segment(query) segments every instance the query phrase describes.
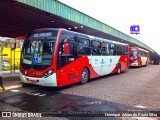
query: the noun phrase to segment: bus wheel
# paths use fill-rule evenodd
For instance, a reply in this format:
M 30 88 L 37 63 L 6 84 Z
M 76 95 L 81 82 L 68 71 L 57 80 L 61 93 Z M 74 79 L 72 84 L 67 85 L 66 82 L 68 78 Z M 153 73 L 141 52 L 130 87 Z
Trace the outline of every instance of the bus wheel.
M 117 73 L 118 76 L 121 72 L 121 66 L 122 65 L 118 64 Z
M 139 68 L 143 67 L 142 66 L 142 62 L 140 62 Z
M 85 68 L 84 68 L 81 73 L 81 82 L 80 80 L 81 84 L 84 84 L 88 82 L 89 74 L 88 70 Z

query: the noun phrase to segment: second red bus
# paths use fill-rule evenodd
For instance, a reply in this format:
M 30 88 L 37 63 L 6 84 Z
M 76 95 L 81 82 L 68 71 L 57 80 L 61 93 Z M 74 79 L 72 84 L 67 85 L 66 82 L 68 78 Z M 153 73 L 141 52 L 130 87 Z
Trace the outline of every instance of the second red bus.
M 149 51 L 142 49 L 138 47 L 130 47 L 130 66 L 135 66 L 139 67 L 148 65 L 149 63 L 150 58 L 149 55 Z

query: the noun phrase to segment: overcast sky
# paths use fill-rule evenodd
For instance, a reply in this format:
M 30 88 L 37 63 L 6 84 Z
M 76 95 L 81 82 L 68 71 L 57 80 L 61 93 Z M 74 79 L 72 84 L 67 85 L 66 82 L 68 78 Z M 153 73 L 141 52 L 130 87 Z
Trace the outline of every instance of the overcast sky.
M 160 5 L 160 1 L 158 0 L 58 0 L 84 13 L 113 27 L 125 33 L 126 34 L 131 36 L 146 44 L 160 54 Z M 130 26 L 133 25 L 140 25 L 140 34 L 136 35 L 134 34 L 130 34 Z

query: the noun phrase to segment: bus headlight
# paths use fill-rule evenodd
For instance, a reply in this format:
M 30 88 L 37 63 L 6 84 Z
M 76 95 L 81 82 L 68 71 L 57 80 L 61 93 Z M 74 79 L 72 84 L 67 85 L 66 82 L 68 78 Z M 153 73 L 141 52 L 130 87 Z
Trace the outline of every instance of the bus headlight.
M 53 74 L 55 72 L 52 70 L 47 71 L 44 75 L 44 78 L 46 78 Z

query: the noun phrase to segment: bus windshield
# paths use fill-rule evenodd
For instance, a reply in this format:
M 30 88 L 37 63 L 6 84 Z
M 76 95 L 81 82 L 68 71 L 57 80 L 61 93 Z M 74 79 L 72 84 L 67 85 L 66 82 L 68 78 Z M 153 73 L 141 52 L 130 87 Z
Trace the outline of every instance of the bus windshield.
M 136 49 L 132 48 L 129 50 L 131 51 L 130 55 L 130 59 L 137 59 L 137 55 L 138 53 Z
M 50 66 L 52 63 L 52 58 L 54 51 L 54 47 L 55 39 L 50 39 L 44 38 L 46 39 L 26 39 L 23 46 L 21 60 L 21 64 L 26 65 L 45 65 Z

